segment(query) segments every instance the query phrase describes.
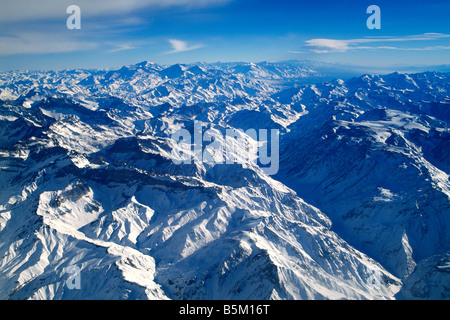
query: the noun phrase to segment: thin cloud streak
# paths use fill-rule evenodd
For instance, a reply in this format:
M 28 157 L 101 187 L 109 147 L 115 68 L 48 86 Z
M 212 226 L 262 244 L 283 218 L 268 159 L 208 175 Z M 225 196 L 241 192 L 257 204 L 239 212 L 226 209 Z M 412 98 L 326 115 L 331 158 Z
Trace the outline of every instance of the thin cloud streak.
M 76 4 L 80 7 L 82 14 L 88 17 L 101 17 L 99 16 L 109 17 L 112 15 L 124 15 L 136 11 L 150 8 L 155 10 L 173 7 L 200 8 L 224 5 L 234 0 L 129 0 L 125 1 L 121 0 L 79 0 L 75 1 L 71 0 L 19 0 L 2 0 L 0 14 L 0 23 L 10 22 L 45 21 L 52 19 L 63 19 L 66 15 L 66 8 L 70 5 Z
M 410 48 L 406 47 L 388 46 L 360 46 L 360 44 L 374 43 L 391 42 L 420 41 L 430 41 L 448 38 L 450 38 L 450 35 L 438 33 L 428 33 L 421 35 L 417 35 L 398 37 L 376 37 L 356 39 L 339 40 L 337 39 L 312 39 L 305 41 L 305 46 L 310 52 L 321 53 L 346 52 L 350 50 L 375 50 L 379 49 L 412 51 L 448 50 L 449 46 L 430 46 L 422 48 L 418 47 L 414 47 Z
M 109 52 L 113 53 L 122 51 L 138 49 L 139 47 L 134 46 L 129 44 L 121 44 L 116 46 L 118 47 L 109 51 Z
M 34 54 L 57 53 L 65 53 L 79 51 L 86 51 L 96 49 L 99 47 L 99 43 L 77 40 L 70 40 L 63 36 L 65 35 L 55 34 L 27 33 L 23 33 L 12 36 L 0 36 L 0 56 L 14 55 L 19 54 Z

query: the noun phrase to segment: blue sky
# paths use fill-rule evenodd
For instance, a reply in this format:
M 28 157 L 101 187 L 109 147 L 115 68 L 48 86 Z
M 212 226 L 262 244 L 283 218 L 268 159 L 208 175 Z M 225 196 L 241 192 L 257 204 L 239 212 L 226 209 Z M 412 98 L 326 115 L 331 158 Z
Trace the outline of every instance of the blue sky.
M 385 1 L 345 0 L 339 1 L 225 0 L 5 0 L 0 0 L 0 70 L 26 69 L 107 68 L 132 64 L 145 60 L 163 64 L 202 62 L 213 62 L 246 61 L 251 62 L 293 60 L 314 60 L 377 67 L 412 65 L 433 65 L 450 64 L 450 1 Z M 366 25 L 368 5 L 379 5 L 381 12 L 381 30 L 369 30 Z M 65 12 L 69 5 L 78 5 L 81 10 L 81 30 L 69 30 L 65 24 L 70 15 Z

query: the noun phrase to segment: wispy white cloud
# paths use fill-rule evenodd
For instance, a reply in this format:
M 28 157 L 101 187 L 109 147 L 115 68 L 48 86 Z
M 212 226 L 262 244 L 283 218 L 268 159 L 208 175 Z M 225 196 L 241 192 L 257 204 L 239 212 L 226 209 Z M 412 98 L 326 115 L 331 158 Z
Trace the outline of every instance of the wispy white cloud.
M 392 50 L 419 51 L 444 50 L 448 50 L 450 47 L 441 45 L 422 47 L 418 46 L 412 47 L 405 47 L 381 45 L 368 45 L 375 43 L 382 43 L 386 42 L 393 43 L 397 42 L 398 43 L 408 41 L 427 41 L 440 40 L 446 38 L 450 38 L 450 35 L 439 33 L 425 33 L 427 34 L 418 35 L 390 37 L 382 36 L 384 37 L 372 37 L 356 39 L 347 39 L 345 40 L 320 38 L 307 40 L 305 46 L 310 52 L 319 53 L 346 52 L 350 50 L 375 50 L 379 49 Z
M 109 52 L 117 52 L 141 48 L 146 45 L 143 39 L 137 39 L 130 43 L 127 35 L 132 32 L 151 23 L 151 16 L 147 18 L 143 11 L 147 10 L 151 12 L 167 8 L 181 8 L 185 10 L 224 5 L 235 0 L 94 0 L 19 0 L 0 0 L 0 55 L 60 53 L 83 51 L 104 48 Z M 81 30 L 66 30 L 66 20 L 69 16 L 66 11 L 67 7 L 74 4 L 78 5 L 81 10 Z M 178 40 L 172 40 L 171 45 L 173 50 L 168 53 L 175 53 L 194 50 L 204 46 L 200 44 L 191 44 Z
M 120 0 L 58 0 L 1 0 L 0 9 L 0 23 L 10 22 L 43 21 L 50 19 L 60 19 L 66 17 L 66 10 L 68 6 L 75 4 L 79 6 L 83 15 L 87 17 L 95 17 L 102 16 L 109 17 L 112 15 L 123 15 L 132 12 L 148 8 L 155 9 L 161 9 L 171 7 L 178 7 L 197 8 L 223 5 L 234 0 L 126 0 L 128 1 Z
M 181 40 L 174 39 L 170 39 L 168 40 L 173 50 L 166 52 L 166 54 L 171 54 L 189 51 L 195 50 L 201 48 L 206 46 L 202 44 L 196 44 L 190 45 L 186 42 Z

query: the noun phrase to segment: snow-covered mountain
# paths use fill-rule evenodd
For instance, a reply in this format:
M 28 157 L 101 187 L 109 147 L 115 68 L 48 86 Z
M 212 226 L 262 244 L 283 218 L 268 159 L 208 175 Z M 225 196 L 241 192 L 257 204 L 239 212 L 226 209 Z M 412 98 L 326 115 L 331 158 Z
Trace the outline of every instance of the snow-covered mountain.
M 450 83 L 448 74 L 425 73 L 412 75 L 392 74 L 383 77 L 365 76 L 345 82 L 318 85 L 313 88 L 317 95 L 312 97 L 308 90 L 301 90 L 292 97 L 293 101 L 306 104 L 307 114 L 290 127 L 291 131 L 284 141 L 279 179 L 295 190 L 303 197 L 323 210 L 332 219 L 336 231 L 351 244 L 369 254 L 399 277 L 409 276 L 418 262 L 432 255 L 446 252 L 450 246 L 450 218 L 448 153 L 450 145 L 450 134 L 448 125 L 450 101 L 448 93 Z
M 10 72 L 0 74 L 0 299 L 378 299 L 448 297 L 449 275 L 446 271 L 450 234 L 449 133 L 450 75 L 445 73 L 395 74 L 332 80 L 339 70 L 324 64 L 291 61 L 279 63 L 224 63 L 163 66 L 146 62 L 111 70 L 69 70 L 57 72 Z M 218 142 L 227 129 L 278 129 L 280 133 L 280 163 L 278 175 L 269 176 L 251 160 L 233 164 L 214 164 L 195 161 L 185 164 L 174 164 L 170 152 L 177 146 L 171 135 L 182 127 L 192 133 L 195 121 L 200 121 Z M 80 283 L 79 288 L 69 286 L 74 269 Z M 237 144 L 237 154 L 244 154 L 247 146 Z

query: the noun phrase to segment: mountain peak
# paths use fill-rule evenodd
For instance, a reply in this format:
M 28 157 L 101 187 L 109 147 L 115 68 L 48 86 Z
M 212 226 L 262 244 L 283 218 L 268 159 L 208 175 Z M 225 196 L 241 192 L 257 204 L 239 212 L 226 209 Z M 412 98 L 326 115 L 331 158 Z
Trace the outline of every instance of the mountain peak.
M 173 65 L 168 67 L 159 72 L 162 78 L 167 78 L 172 79 L 177 78 L 183 75 L 186 69 L 186 67 L 180 64 L 175 64 Z

